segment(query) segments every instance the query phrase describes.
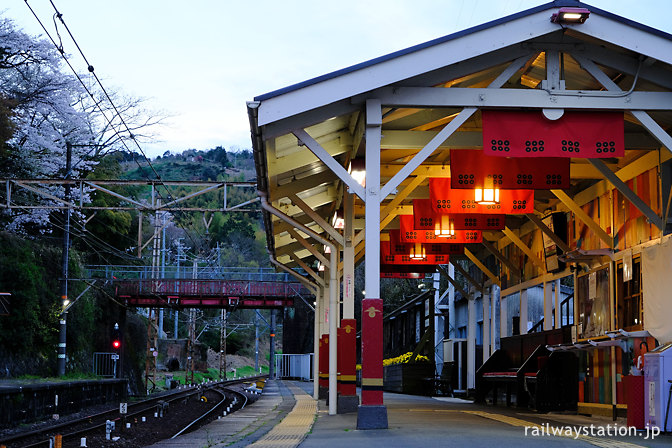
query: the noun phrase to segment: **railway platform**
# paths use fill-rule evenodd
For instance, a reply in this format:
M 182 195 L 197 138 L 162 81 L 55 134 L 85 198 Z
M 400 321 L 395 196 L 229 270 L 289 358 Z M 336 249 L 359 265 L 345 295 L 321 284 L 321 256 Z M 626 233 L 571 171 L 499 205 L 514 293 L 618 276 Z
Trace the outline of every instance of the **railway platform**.
M 323 400 L 316 402 L 311 398 L 312 383 L 288 381 L 268 381 L 261 399 L 243 410 L 214 422 L 190 434 L 153 445 L 152 448 L 205 446 L 212 447 L 237 447 L 249 446 L 257 448 L 283 447 L 320 448 L 434 447 L 467 446 L 471 448 L 484 447 L 536 447 L 540 446 L 575 447 L 620 447 L 627 448 L 672 446 L 672 436 L 661 434 L 652 439 L 653 432 L 644 431 L 626 436 L 618 433 L 627 427 L 624 419 L 617 420 L 564 413 L 539 414 L 532 411 L 496 406 L 480 406 L 466 400 L 386 393 L 384 397 L 388 412 L 389 429 L 356 431 L 356 413 L 330 416 Z M 562 430 L 563 435 L 550 435 L 548 431 Z

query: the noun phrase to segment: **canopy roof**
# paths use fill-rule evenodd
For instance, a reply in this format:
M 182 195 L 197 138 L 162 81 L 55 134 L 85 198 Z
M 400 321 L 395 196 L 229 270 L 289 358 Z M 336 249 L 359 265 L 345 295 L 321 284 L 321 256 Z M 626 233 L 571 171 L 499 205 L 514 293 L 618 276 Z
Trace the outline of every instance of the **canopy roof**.
M 403 173 L 403 181 L 392 190 L 381 205 L 382 232 L 398 227 L 397 215 L 412 213 L 412 199 L 429 197 L 428 178 L 450 176 L 450 149 L 482 149 L 481 109 L 491 108 L 516 110 L 545 109 L 624 111 L 625 157 L 601 160 L 624 181 L 658 165 L 660 147 L 672 148 L 672 140 L 665 130 L 672 126 L 672 35 L 574 0 L 558 0 L 506 17 L 259 96 L 248 104 L 259 190 L 277 208 L 318 234 L 329 236 L 319 221 L 330 222 L 343 200 L 344 182 L 294 134 L 305 131 L 341 166 L 347 168 L 351 160 L 364 155 L 365 101 L 376 98 L 382 103 L 381 184 L 385 184 L 407 165 L 414 169 Z M 291 226 L 266 213 L 265 222 L 269 252 L 280 262 L 290 266 L 314 263 L 316 254 L 299 241 Z M 604 175 L 587 159 L 571 159 L 571 188 L 565 192 L 581 207 L 606 189 Z M 456 119 L 464 108 L 478 109 L 416 168 L 411 160 L 443 129 Z M 549 18 L 562 7 L 588 8 L 590 18 L 583 24 L 553 24 Z M 548 55 L 560 55 L 559 75 L 569 95 L 552 95 L 542 81 L 548 79 L 551 67 L 546 62 Z M 535 210 L 540 214 L 563 207 L 558 198 L 549 191 L 535 191 Z M 507 228 L 521 229 L 530 222 L 524 215 L 507 215 Z M 355 229 L 363 228 L 363 203 L 357 200 Z M 492 243 L 507 237 L 500 232 L 484 232 L 484 238 Z M 660 152 L 663 162 L 671 158 L 669 150 Z M 323 253 L 323 246 L 310 240 L 316 250 Z M 622 90 L 620 95 L 605 90 Z M 306 206 L 316 213 L 306 213 Z

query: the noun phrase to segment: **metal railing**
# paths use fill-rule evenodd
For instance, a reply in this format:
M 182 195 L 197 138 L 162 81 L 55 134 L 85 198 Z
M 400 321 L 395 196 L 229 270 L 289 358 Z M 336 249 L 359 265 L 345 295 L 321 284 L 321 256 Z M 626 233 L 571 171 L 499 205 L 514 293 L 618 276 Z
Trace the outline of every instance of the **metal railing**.
M 158 272 L 150 266 L 97 265 L 85 266 L 85 275 L 89 278 L 97 278 L 109 280 L 119 280 L 126 279 L 141 280 L 161 277 L 162 272 L 165 279 L 193 279 L 193 268 L 189 266 L 167 266 Z M 272 268 L 224 267 L 210 267 L 197 267 L 197 279 L 232 280 L 266 282 L 296 282 L 295 278 L 287 273 L 278 273 Z M 302 270 L 297 272 L 304 274 Z
M 113 353 L 93 352 L 93 374 L 98 376 L 105 377 L 116 378 L 119 365 L 119 356 L 117 353 Z
M 205 279 L 151 279 L 125 280 L 115 280 L 116 296 L 155 296 L 153 295 L 184 297 L 225 297 L 229 296 L 262 297 L 287 297 L 308 292 L 298 281 L 290 282 L 291 279 L 266 281 L 254 280 L 237 280 L 221 279 L 217 280 Z
M 275 354 L 275 372 L 277 378 L 298 379 L 306 381 L 310 381 L 313 379 L 312 374 L 313 353 L 306 354 Z
M 574 293 L 572 293 L 563 300 L 560 305 L 561 315 L 560 321 L 561 323 L 561 327 L 574 325 L 574 318 L 573 314 L 574 313 L 570 314 L 570 301 L 572 301 L 574 297 Z M 539 332 L 543 330 L 544 317 L 542 317 L 527 333 L 532 333 Z M 553 308 L 552 313 L 554 316 L 555 312 L 555 308 Z

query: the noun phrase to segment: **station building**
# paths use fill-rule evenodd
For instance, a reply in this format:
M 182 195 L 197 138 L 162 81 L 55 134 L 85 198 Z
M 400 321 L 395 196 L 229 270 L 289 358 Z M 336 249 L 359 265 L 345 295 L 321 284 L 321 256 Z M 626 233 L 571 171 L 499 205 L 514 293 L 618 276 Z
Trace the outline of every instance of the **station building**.
M 268 246 L 273 264 L 281 270 L 304 269 L 302 280 L 316 295 L 314 347 L 321 345 L 322 383 L 328 394 L 330 415 L 352 403 L 350 392 L 338 394 L 338 372 L 347 383 L 355 367 L 336 364 L 342 350 L 351 350 L 352 341 L 341 344 L 338 330 L 354 326 L 354 266 L 363 261 L 366 274 L 361 323 L 361 397 L 356 397 L 359 428 L 382 428 L 388 426 L 383 398 L 383 320 L 380 278 L 432 276 L 436 289 L 432 313 L 437 376 L 456 348 L 464 347 L 464 390 L 487 394 L 499 380 L 519 391 L 536 381 L 542 383 L 543 364 L 575 367 L 569 388 L 574 406 L 585 412 L 618 413 L 629 406 L 632 376 L 642 376 L 642 361 L 661 362 L 670 354 L 657 347 L 672 342 L 672 246 L 669 235 L 672 141 L 672 35 L 574 0 L 559 0 L 259 96 L 247 103 Z M 659 403 L 667 398 L 669 384 L 646 377 L 647 396 Z M 443 276 L 451 284 L 445 291 L 438 287 Z

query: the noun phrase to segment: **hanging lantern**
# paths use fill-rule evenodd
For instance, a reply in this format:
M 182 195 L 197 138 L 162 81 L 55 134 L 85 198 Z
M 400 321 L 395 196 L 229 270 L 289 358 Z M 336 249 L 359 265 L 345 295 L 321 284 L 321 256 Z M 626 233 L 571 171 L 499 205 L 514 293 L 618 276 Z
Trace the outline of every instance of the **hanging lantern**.
M 482 205 L 492 205 L 499 204 L 500 200 L 499 195 L 500 191 L 499 187 L 495 185 L 493 177 L 489 175 L 484 181 L 484 184 L 482 188 L 475 188 L 475 203 Z
M 414 260 L 422 260 L 426 258 L 426 250 L 423 244 L 421 243 L 413 243 L 415 244 L 411 245 L 409 257 Z
M 440 237 L 447 238 L 455 235 L 455 231 L 454 220 L 447 215 L 441 215 L 439 219 L 436 219 L 435 230 L 435 236 Z

